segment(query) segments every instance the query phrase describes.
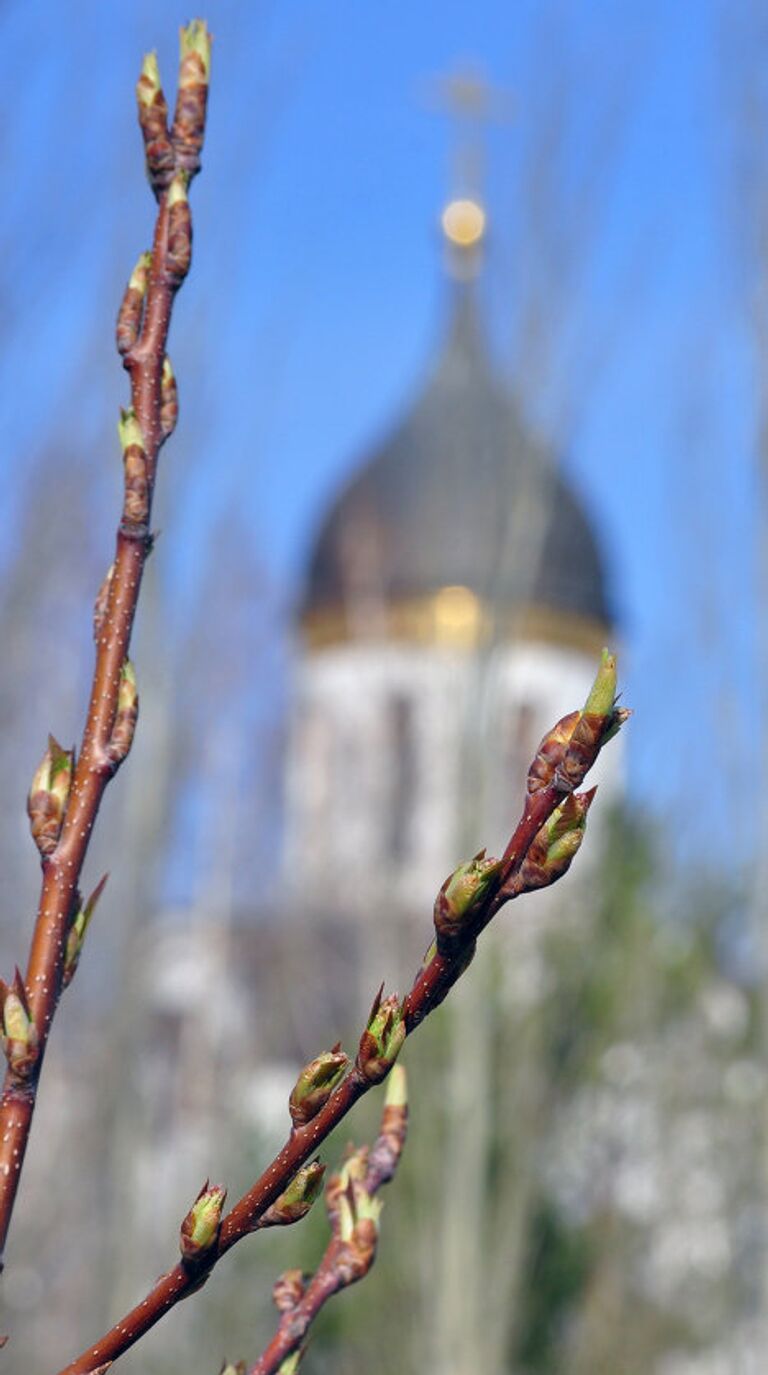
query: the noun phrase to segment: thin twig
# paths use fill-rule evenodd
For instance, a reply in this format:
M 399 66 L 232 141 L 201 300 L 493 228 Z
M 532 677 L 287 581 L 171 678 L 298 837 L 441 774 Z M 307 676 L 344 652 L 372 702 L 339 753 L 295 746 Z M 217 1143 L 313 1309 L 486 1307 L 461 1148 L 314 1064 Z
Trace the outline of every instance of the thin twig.
M 312 1118 L 294 1128 L 284 1146 L 255 1183 L 223 1219 L 216 1241 L 206 1254 L 205 1263 L 191 1267 L 182 1260 L 158 1280 L 149 1293 L 106 1334 L 58 1373 L 62 1375 L 89 1375 L 103 1363 L 116 1360 L 158 1322 L 168 1310 L 202 1284 L 223 1255 L 248 1233 L 258 1230 L 265 1211 L 284 1192 L 300 1168 L 371 1087 L 385 1077 L 394 1062 L 404 1040 L 444 998 L 469 965 L 477 937 L 502 905 L 527 889 L 516 882 L 535 843 L 546 837 L 570 798 L 597 757 L 603 744 L 628 715 L 615 709 L 615 660 L 605 655 L 586 709 L 572 714 L 569 737 L 558 740 L 547 781 L 536 780 L 536 790 L 527 792 L 523 813 L 500 862 L 494 862 L 494 886 L 482 889 L 482 902 L 467 909 L 464 931 L 449 953 L 442 953 L 433 944 L 404 1002 L 378 995 L 361 1041 L 356 1062 Z M 555 881 L 566 869 L 558 850 L 557 862 L 547 882 Z M 589 709 L 598 687 L 605 702 L 600 713 Z M 586 808 L 573 808 L 581 831 Z M 555 738 L 563 723 L 558 723 L 543 743 Z M 562 841 L 562 832 L 555 827 L 555 850 Z M 379 1058 L 373 1053 L 372 1042 L 380 1042 Z
M 250 1375 L 277 1375 L 287 1358 L 299 1351 L 310 1327 L 327 1301 L 336 1293 L 365 1277 L 375 1258 L 379 1208 L 369 1208 L 368 1203 L 394 1176 L 405 1144 L 408 1115 L 404 1069 L 398 1064 L 391 1074 L 378 1137 L 371 1148 L 352 1153 L 341 1173 L 330 1177 L 324 1191 L 333 1235 L 314 1274 L 305 1285 L 301 1271 L 288 1271 L 277 1283 L 272 1294 L 282 1313 L 277 1331 L 250 1371 Z
M 132 408 L 123 415 L 122 431 L 125 471 L 125 490 L 122 517 L 117 531 L 115 559 L 97 603 L 95 667 L 83 739 L 56 842 L 43 853 L 42 889 L 25 978 L 26 1012 L 33 1027 L 35 1059 L 22 1076 L 9 1065 L 0 1102 L 0 1259 L 5 1246 L 32 1121 L 42 1061 L 62 987 L 69 933 L 80 906 L 78 886 L 92 830 L 105 788 L 130 747 L 138 699 L 134 690 L 128 721 L 121 709 L 121 685 L 125 691 L 129 645 L 145 562 L 151 548 L 150 518 L 158 454 L 175 421 L 174 386 L 165 351 L 173 301 L 189 266 L 191 236 L 186 187 L 193 169 L 179 154 L 172 179 L 160 195 L 149 268 L 144 254 L 128 287 L 118 323 L 118 346 L 130 378 Z M 182 134 L 193 124 L 191 142 L 202 142 L 208 76 L 206 55 L 210 41 L 204 26 L 195 21 L 183 31 L 180 85 L 186 96 Z M 147 143 L 148 168 L 152 182 L 151 149 Z

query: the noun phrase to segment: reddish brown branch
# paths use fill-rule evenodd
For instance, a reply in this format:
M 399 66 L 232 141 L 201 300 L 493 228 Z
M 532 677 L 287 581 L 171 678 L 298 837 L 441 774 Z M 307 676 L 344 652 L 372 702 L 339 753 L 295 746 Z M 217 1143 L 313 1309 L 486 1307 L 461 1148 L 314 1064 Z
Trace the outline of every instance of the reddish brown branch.
M 78 907 L 78 886 L 91 834 L 105 788 L 131 743 L 124 712 L 115 738 L 114 731 L 120 705 L 120 693 L 145 562 L 151 545 L 149 526 L 158 452 L 168 431 L 161 414 L 165 352 L 173 299 L 183 277 L 168 259 L 170 191 L 161 197 L 155 228 L 148 283 L 139 269 L 131 280 L 118 323 L 118 346 L 129 374 L 135 431 L 129 457 L 126 450 L 126 488 L 123 515 L 117 532 L 115 560 L 98 605 L 95 667 L 83 738 L 57 843 L 43 860 L 42 889 L 25 979 L 29 1011 L 37 1038 L 37 1056 L 33 1071 L 23 1078 L 8 1068 L 0 1101 L 0 1257 L 4 1250 L 33 1116 L 40 1069 L 62 986 L 69 928 Z
M 276 1333 L 251 1370 L 250 1375 L 277 1375 L 287 1358 L 299 1350 L 310 1327 L 330 1297 L 366 1276 L 374 1260 L 377 1237 L 377 1210 L 365 1206 L 395 1175 L 406 1139 L 408 1114 L 404 1071 L 396 1065 L 390 1084 L 396 1092 L 387 1095 L 379 1135 L 371 1148 L 353 1153 L 342 1173 L 331 1177 L 326 1186 L 326 1202 L 333 1235 L 315 1272 L 305 1287 L 300 1272 L 288 1271 L 276 1284 L 273 1297 L 282 1314 Z
M 283 1192 L 296 1173 L 374 1083 L 383 1077 L 377 1061 L 361 1061 L 360 1053 L 357 1062 L 312 1119 L 294 1129 L 278 1155 L 222 1221 L 217 1243 L 207 1256 L 205 1270 L 185 1268 L 181 1262 L 158 1281 L 145 1298 L 96 1343 L 63 1369 L 58 1375 L 90 1375 L 101 1363 L 116 1360 L 161 1318 L 170 1307 L 198 1287 L 223 1254 L 247 1234 L 257 1229 L 267 1208 Z M 515 881 L 532 846 L 543 826 L 580 782 L 616 724 L 613 707 L 604 711 L 600 727 L 592 732 L 591 745 L 576 767 L 565 748 L 560 751 L 560 767 L 570 758 L 568 779 L 552 769 L 550 781 L 527 795 L 523 813 L 505 851 L 496 883 L 466 926 L 461 944 L 450 955 L 440 954 L 433 945 L 399 1011 L 404 1034 L 409 1035 L 441 1001 L 469 964 L 477 937 L 502 905 L 522 891 Z M 381 1016 L 389 999 L 381 1004 L 378 997 L 371 1014 Z M 364 1065 L 373 1062 L 375 1077 L 367 1078 Z M 372 1023 L 371 1019 L 360 1041 L 364 1047 Z M 398 1039 L 390 1064 L 394 1062 L 401 1043 Z

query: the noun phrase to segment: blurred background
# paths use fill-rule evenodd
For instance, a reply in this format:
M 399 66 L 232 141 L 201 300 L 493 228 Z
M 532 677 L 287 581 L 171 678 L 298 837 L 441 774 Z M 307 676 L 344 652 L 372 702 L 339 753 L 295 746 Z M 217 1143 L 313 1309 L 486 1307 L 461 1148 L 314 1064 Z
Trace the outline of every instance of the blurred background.
M 448 871 L 482 844 L 501 847 L 517 819 L 526 765 L 544 728 L 583 699 L 602 643 L 618 646 L 631 726 L 605 756 L 586 845 L 567 884 L 508 908 L 484 940 L 469 977 L 406 1049 L 413 1125 L 372 1275 L 326 1310 L 304 1363 L 308 1371 L 633 1375 L 751 1375 L 763 1369 L 768 1327 L 766 828 L 768 639 L 768 5 L 723 0 L 372 4 L 211 0 L 205 14 L 216 37 L 204 174 L 193 188 L 194 267 L 175 308 L 170 347 L 181 396 L 181 422 L 163 454 L 154 518 L 161 535 L 148 568 L 134 643 L 142 713 L 133 756 L 106 796 L 83 887 L 111 871 L 77 977 L 57 1016 L 4 1279 L 8 1370 L 55 1369 L 115 1320 L 175 1258 L 177 1226 L 206 1175 L 242 1194 L 286 1136 L 286 1098 L 300 1065 L 342 1036 L 350 1050 L 378 982 L 405 991 L 429 940 L 431 900 Z M 2 415 L 0 841 L 2 972 L 25 960 L 40 881 L 23 802 L 50 729 L 66 745 L 80 735 L 92 660 L 90 606 L 110 559 L 122 478 L 115 424 L 128 389 L 111 339 L 120 294 L 153 223 L 132 94 L 143 51 L 156 46 L 168 98 L 175 90 L 177 27 L 191 16 L 166 1 L 3 4 L 0 411 Z M 221 1358 L 255 1360 L 274 1327 L 268 1291 L 281 1268 L 316 1264 L 328 1232 L 320 1209 L 299 1229 L 246 1242 L 120 1366 L 127 1372 L 217 1371 Z M 329 1143 L 327 1161 L 374 1134 L 380 1104 L 370 1101 Z

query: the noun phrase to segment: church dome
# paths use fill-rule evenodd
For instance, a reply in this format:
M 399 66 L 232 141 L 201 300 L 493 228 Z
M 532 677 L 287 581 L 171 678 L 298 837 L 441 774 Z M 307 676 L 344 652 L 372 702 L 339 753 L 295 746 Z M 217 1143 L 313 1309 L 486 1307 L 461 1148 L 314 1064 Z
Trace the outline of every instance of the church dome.
M 497 635 L 536 635 L 593 649 L 603 643 L 612 623 L 600 550 L 585 512 L 546 448 L 530 432 L 517 402 L 497 379 L 486 347 L 471 283 L 457 283 L 446 340 L 430 380 L 408 415 L 343 490 L 321 524 L 310 559 L 301 608 L 301 623 L 310 643 L 319 646 L 365 637 L 476 640 L 480 618 Z

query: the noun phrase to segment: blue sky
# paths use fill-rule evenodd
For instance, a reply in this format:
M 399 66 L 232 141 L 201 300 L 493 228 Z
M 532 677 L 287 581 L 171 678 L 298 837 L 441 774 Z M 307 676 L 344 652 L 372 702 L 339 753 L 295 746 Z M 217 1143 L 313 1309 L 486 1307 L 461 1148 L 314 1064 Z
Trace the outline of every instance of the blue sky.
M 530 404 L 537 425 L 557 439 L 565 466 L 599 525 L 613 569 L 626 646 L 627 700 L 638 710 L 632 733 L 631 782 L 634 795 L 662 810 L 688 796 L 680 836 L 696 845 L 727 818 L 737 818 L 741 851 L 753 840 L 747 712 L 754 709 L 754 356 L 748 327 L 751 282 L 741 148 L 740 100 L 755 48 L 736 30 L 732 7 L 709 0 L 633 3 L 436 3 L 257 3 L 212 1 L 204 11 L 217 40 L 205 171 L 194 187 L 195 253 L 192 273 L 177 304 L 170 344 L 182 400 L 182 421 L 163 458 L 158 507 L 164 573 L 184 616 L 193 604 L 202 543 L 220 515 L 236 507 L 247 521 L 260 561 L 281 598 L 293 595 L 322 506 L 416 392 L 439 340 L 446 302 L 436 223 L 451 183 L 452 124 L 429 107 L 430 81 L 471 62 L 510 97 L 516 116 L 488 128 L 486 188 L 491 234 L 482 296 L 500 367 L 519 377 L 516 324 L 531 262 L 543 262 L 518 188 L 559 79 L 567 130 L 555 216 L 562 243 L 574 244 L 584 211 L 590 226 L 554 332 L 551 384 Z M 119 463 L 113 424 L 127 388 L 112 346 L 113 319 L 123 283 L 150 233 L 153 206 L 145 183 L 131 92 L 143 50 L 156 46 L 167 89 L 173 90 L 177 27 L 191 16 L 164 0 L 81 0 L 66 16 L 59 5 L 6 0 L 0 16 L 4 55 L 1 234 L 5 346 L 0 367 L 4 483 L 3 550 L 12 548 L 17 511 L 36 480 L 36 461 L 57 432 L 93 462 L 96 486 L 116 503 Z

